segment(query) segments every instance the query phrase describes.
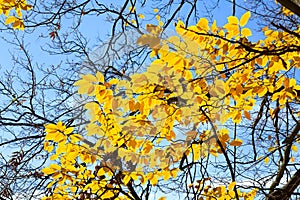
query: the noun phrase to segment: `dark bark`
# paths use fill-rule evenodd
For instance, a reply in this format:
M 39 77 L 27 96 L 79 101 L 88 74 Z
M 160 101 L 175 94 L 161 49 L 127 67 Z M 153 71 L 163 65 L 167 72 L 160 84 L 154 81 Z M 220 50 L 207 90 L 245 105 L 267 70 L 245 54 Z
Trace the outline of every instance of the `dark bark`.
M 300 17 L 300 1 L 298 0 L 278 0 L 279 3 L 283 6 L 287 8 L 293 12 L 298 16 Z

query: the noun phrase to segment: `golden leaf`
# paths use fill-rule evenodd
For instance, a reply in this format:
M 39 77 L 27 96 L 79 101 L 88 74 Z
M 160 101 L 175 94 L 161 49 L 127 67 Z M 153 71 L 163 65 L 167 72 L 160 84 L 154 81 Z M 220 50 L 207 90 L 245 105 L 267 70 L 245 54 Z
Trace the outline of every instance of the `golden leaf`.
M 295 159 L 293 155 L 290 159 L 290 162 L 294 163 L 295 161 Z
M 245 15 L 244 13 L 240 19 L 240 26 L 242 26 L 242 27 L 246 25 L 251 15 L 250 11 L 246 12 Z
M 6 18 L 5 25 L 7 25 L 13 23 L 17 20 L 19 19 L 13 16 L 10 16 Z
M 209 30 L 208 21 L 206 18 L 200 18 L 200 19 L 197 24 L 197 28 L 200 30 L 207 32 Z
M 296 145 L 292 145 L 291 149 L 293 150 L 291 151 L 297 152 L 298 151 L 298 147 Z
M 135 12 L 135 10 L 136 8 L 131 6 L 127 9 L 131 12 Z
M 236 139 L 230 142 L 231 147 L 232 146 L 238 146 L 242 145 L 243 141 L 240 139 Z
M 123 179 L 124 184 L 127 185 L 130 180 L 131 180 L 131 176 L 128 174 L 129 175 L 125 175 L 125 177 Z
M 167 200 L 167 198 L 165 197 L 161 197 L 157 200 Z
M 144 19 L 146 17 L 142 14 L 137 15 L 140 17 L 138 18 Z
M 266 157 L 264 160 L 265 164 L 268 164 L 269 162 L 269 157 Z
M 101 194 L 101 199 L 110 199 L 116 195 L 111 191 L 109 190 L 105 190 L 107 191 L 103 194 Z
M 252 33 L 250 29 L 248 28 L 243 28 L 241 32 L 242 37 L 248 37 L 252 35 Z
M 237 25 L 239 24 L 239 21 L 237 17 L 233 16 L 230 16 L 226 19 L 228 19 L 228 24 L 232 24 Z
M 71 135 L 70 136 L 71 142 L 74 143 L 80 141 L 82 137 L 80 136 L 82 135 L 77 134 L 73 134 Z
M 211 27 L 211 29 L 212 33 L 216 33 L 218 29 L 216 23 L 215 19 Z
M 228 190 L 233 190 L 236 184 L 236 182 L 231 182 L 228 187 Z

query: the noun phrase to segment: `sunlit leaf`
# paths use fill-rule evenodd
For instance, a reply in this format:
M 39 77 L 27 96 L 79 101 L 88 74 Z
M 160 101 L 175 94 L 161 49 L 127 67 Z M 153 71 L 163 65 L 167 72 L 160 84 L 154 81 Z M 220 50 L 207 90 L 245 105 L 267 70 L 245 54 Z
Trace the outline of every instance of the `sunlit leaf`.
M 298 150 L 298 147 L 296 145 L 292 145 L 291 149 L 295 152 L 299 151 Z
M 244 37 L 248 37 L 252 35 L 251 30 L 248 28 L 242 28 L 241 35 Z
M 197 24 L 197 28 L 203 31 L 207 32 L 209 30 L 208 21 L 206 18 L 200 18 L 200 19 Z
M 236 184 L 236 182 L 231 182 L 228 187 L 228 190 L 233 190 Z
M 242 27 L 246 25 L 251 15 L 250 11 L 247 11 L 245 14 L 244 13 L 240 19 L 240 26 L 242 26 Z
M 14 16 L 10 16 L 8 17 L 7 17 L 5 21 L 5 25 L 13 23 L 19 19 Z
M 237 17 L 233 16 L 230 16 L 226 19 L 228 19 L 228 23 L 231 24 L 233 24 L 238 25 L 239 23 L 239 21 Z

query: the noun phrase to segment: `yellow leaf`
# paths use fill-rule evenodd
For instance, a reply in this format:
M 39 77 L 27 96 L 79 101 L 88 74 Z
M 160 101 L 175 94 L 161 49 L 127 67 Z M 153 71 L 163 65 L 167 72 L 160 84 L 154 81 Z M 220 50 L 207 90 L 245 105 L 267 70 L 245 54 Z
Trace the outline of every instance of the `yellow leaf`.
M 110 199 L 116 195 L 111 191 L 107 190 L 109 191 L 107 191 L 103 194 L 101 195 L 101 199 Z
M 192 144 L 193 154 L 193 159 L 194 161 L 199 160 L 200 156 L 200 150 L 201 146 L 200 148 L 199 144 Z
M 209 153 L 216 157 L 218 157 L 217 149 L 215 148 L 211 148 Z
M 109 80 L 109 84 L 114 85 L 119 83 L 119 80 L 115 78 Z
M 15 11 L 18 17 L 21 18 L 22 18 L 22 13 L 20 8 L 15 8 Z
M 128 9 L 130 12 L 135 12 L 135 7 L 130 6 Z
M 96 81 L 93 82 L 99 82 L 103 83 L 104 81 L 104 76 L 101 72 L 97 72 L 96 75 L 96 79 L 97 77 Z
M 240 26 L 242 26 L 242 27 L 246 25 L 251 15 L 250 11 L 247 12 L 243 15 L 242 16 L 240 19 Z
M 290 159 L 290 163 L 291 161 L 292 163 L 295 162 L 295 159 L 293 155 Z
M 184 23 L 180 20 L 176 23 L 178 24 L 174 24 L 176 25 L 176 32 L 179 34 L 183 34 L 184 32 L 183 28 L 185 27 Z
M 242 36 L 243 37 L 247 37 L 252 35 L 252 33 L 250 29 L 248 28 L 243 28 L 241 32 Z
M 228 24 L 230 23 L 226 24 L 225 23 L 224 28 L 228 30 L 228 32 L 227 37 L 230 38 L 231 38 L 238 35 L 240 33 L 239 28 L 237 24 Z
M 136 24 L 136 20 L 133 19 L 129 21 L 131 21 L 131 24 Z
M 235 114 L 232 119 L 234 123 L 240 123 L 242 119 L 242 115 L 240 111 L 236 112 L 235 113 Z
M 32 9 L 32 5 L 21 5 L 21 9 L 27 11 L 31 9 Z
M 153 144 L 149 142 L 147 142 L 144 147 L 143 150 L 144 154 L 148 154 L 151 150 L 153 148 Z
M 42 172 L 45 174 L 51 174 L 61 169 L 61 167 L 59 165 L 55 164 L 50 164 L 50 167 L 49 167 L 42 169 Z
M 269 158 L 267 156 L 264 160 L 265 164 L 268 164 L 269 162 Z
M 44 150 L 48 152 L 49 152 L 53 151 L 54 147 L 54 146 L 49 144 L 49 142 L 45 142 L 44 145 Z
M 166 197 L 161 197 L 157 200 L 167 200 Z
M 59 154 L 67 152 L 67 146 L 65 144 L 61 143 L 59 143 L 57 149 L 56 150 L 56 154 L 58 154 L 59 156 Z
M 217 33 L 215 32 L 219 29 L 218 28 L 216 24 L 216 21 L 215 19 L 211 27 L 211 30 L 213 33 Z
M 84 76 L 83 74 L 82 79 L 87 81 L 91 83 L 93 82 L 97 82 L 97 78 L 93 75 L 89 74 L 85 75 Z
M 231 182 L 228 187 L 228 190 L 233 190 L 236 184 L 236 182 Z
M 71 142 L 73 143 L 77 142 L 81 140 L 81 135 L 77 134 L 74 134 L 70 135 Z
M 164 179 L 165 180 L 169 180 L 171 176 L 171 175 L 170 171 L 166 170 L 163 170 L 162 172 Z
M 144 19 L 146 17 L 142 14 L 137 15 L 140 17 L 138 18 Z
M 170 173 L 173 178 L 176 178 L 177 177 L 177 173 L 179 169 L 175 168 L 171 170 Z
M 75 127 L 71 127 L 67 128 L 64 130 L 63 131 L 64 134 L 67 135 L 68 135 L 73 132 L 74 128 Z
M 223 81 L 218 79 L 218 80 L 215 81 L 214 86 L 215 84 L 215 89 L 218 95 L 224 95 L 225 93 L 225 86 Z
M 125 175 L 125 177 L 123 179 L 124 184 L 127 185 L 130 180 L 131 180 L 131 176 L 129 175 Z
M 156 175 L 152 175 L 152 177 L 148 180 L 150 180 L 150 184 L 154 186 L 157 185 L 158 181 L 158 177 Z
M 87 94 L 92 94 L 94 91 L 94 87 L 95 89 L 94 85 L 91 85 L 88 87 Z
M 105 170 L 102 168 L 100 168 L 97 173 L 97 176 L 100 177 L 106 174 Z
M 159 11 L 156 7 L 153 11 L 156 13 Z
M 57 132 L 57 134 L 51 139 L 55 142 L 64 142 L 66 140 L 66 136 L 63 134 L 59 132 Z
M 13 16 L 10 16 L 6 18 L 5 25 L 13 23 L 17 20 L 19 19 Z
M 228 192 L 228 193 L 231 198 L 230 198 L 231 200 L 234 196 L 235 198 L 235 192 L 231 190 Z
M 55 170 L 54 170 L 49 167 L 45 168 L 41 170 L 44 174 L 51 174 L 55 172 Z
M 228 24 L 232 24 L 237 25 L 239 24 L 239 21 L 237 17 L 233 16 L 230 16 L 226 19 L 228 19 Z
M 294 145 L 292 145 L 291 149 L 295 152 L 299 151 L 298 150 L 298 147 Z
M 161 28 L 164 24 L 162 21 L 159 21 L 158 23 Z
M 52 154 L 54 155 L 50 156 L 50 160 L 57 160 L 59 156 L 59 154 Z
M 236 139 L 230 142 L 231 147 L 232 146 L 239 146 L 244 142 L 240 139 Z
M 257 91 L 258 97 L 261 97 L 265 95 L 268 91 L 267 87 L 262 87 Z
M 200 19 L 197 24 L 197 28 L 206 32 L 209 30 L 208 21 L 206 18 L 200 18 Z

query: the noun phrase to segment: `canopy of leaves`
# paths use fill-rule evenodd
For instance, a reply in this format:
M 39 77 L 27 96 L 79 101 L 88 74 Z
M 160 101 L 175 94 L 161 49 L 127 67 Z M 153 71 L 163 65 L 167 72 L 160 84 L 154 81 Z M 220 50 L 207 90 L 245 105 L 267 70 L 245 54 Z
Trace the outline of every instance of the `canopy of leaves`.
M 93 97 L 93 101 L 87 103 L 84 107 L 90 111 L 90 122 L 86 127 L 86 136 L 74 133 L 73 128 L 67 127 L 61 122 L 45 126 L 46 134 L 44 149 L 53 154 L 50 159 L 58 162 L 43 169 L 43 173 L 52 178 L 48 186 L 52 192 L 45 199 L 148 199 L 150 194 L 142 192 L 151 187 L 155 188 L 171 182 L 171 187 L 178 188 L 183 180 L 188 186 L 184 191 L 197 199 L 230 199 L 235 198 L 254 199 L 257 193 L 266 194 L 266 191 L 257 189 L 256 184 L 263 182 L 254 177 L 248 178 L 248 170 L 263 170 L 267 168 L 278 170 L 275 182 L 269 188 L 273 191 L 280 183 L 285 168 L 289 165 L 296 168 L 290 172 L 300 171 L 294 164 L 299 140 L 298 132 L 300 128 L 298 108 L 290 106 L 299 102 L 300 86 L 295 78 L 289 76 L 291 70 L 298 70 L 300 59 L 299 55 L 300 27 L 289 32 L 267 29 L 262 30 L 266 38 L 255 42 L 248 39 L 252 32 L 246 25 L 250 17 L 250 12 L 246 12 L 240 19 L 234 16 L 228 17 L 228 23 L 218 27 L 215 20 L 211 25 L 206 18 L 201 18 L 196 25 L 186 27 L 182 21 L 178 21 L 176 25 L 177 35 L 160 40 L 161 26 L 147 25 L 148 33 L 143 35 L 137 40 L 138 44 L 150 46 L 153 61 L 145 72 L 132 75 L 128 80 L 114 78 L 106 80 L 102 73 L 84 75 L 74 85 L 79 87 L 78 93 Z M 277 130 L 271 134 L 266 133 L 262 135 L 259 131 L 250 138 L 243 129 L 243 125 L 251 123 L 255 128 L 264 114 L 267 121 L 271 121 Z M 284 110 L 290 121 L 286 126 L 291 130 L 284 135 L 280 134 L 277 115 Z M 220 181 L 206 168 L 208 164 L 221 167 L 217 174 L 224 173 L 224 180 Z M 237 171 L 241 166 L 248 166 L 242 171 Z M 297 181 L 292 174 L 290 181 Z M 286 138 L 285 145 L 279 142 Z

